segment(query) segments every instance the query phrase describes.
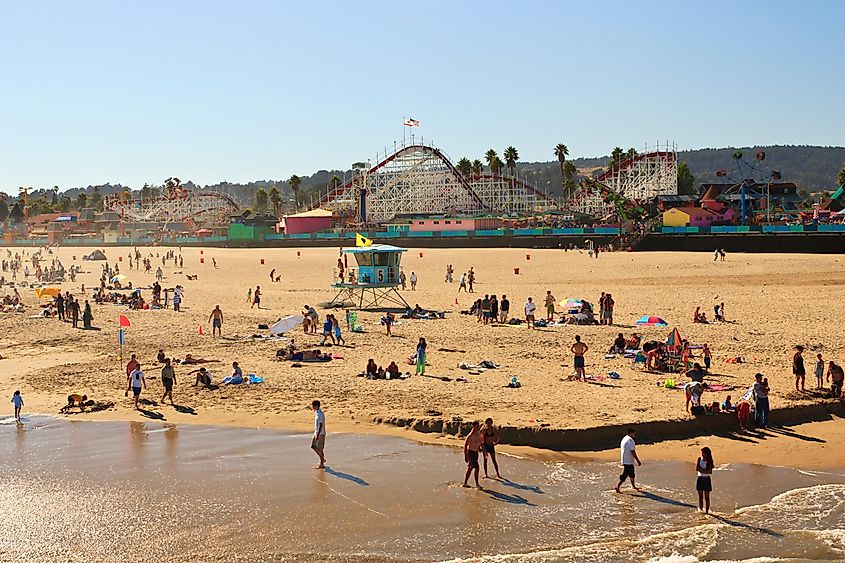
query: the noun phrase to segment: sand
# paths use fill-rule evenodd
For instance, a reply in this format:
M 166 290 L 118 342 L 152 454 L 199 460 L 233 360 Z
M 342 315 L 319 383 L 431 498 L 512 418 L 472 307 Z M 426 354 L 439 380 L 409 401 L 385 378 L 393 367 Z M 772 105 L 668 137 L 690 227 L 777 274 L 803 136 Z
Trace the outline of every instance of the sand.
M 366 334 L 343 333 L 349 346 L 330 349 L 344 359 L 298 367 L 274 359 L 283 342 L 250 340 L 259 325 L 302 310 L 303 304 L 324 304 L 335 295 L 329 286 L 339 249 L 204 249 L 184 248 L 185 268 L 165 267 L 165 287 L 185 286 L 184 311 L 130 311 L 114 305 L 93 306 L 99 332 L 76 330 L 54 319 L 30 319 L 23 315 L 0 316 L 0 386 L 7 395 L 20 388 L 26 402 L 25 411 L 56 414 L 71 392 L 117 403 L 114 409 L 72 418 L 143 420 L 145 415 L 177 422 L 305 429 L 313 422 L 307 406 L 314 397 L 323 400 L 331 431 L 341 428 L 373 431 L 373 417 L 427 418 L 433 410 L 438 418 L 462 417 L 466 420 L 491 416 L 501 425 L 576 428 L 685 418 L 683 392 L 657 387 L 663 376 L 646 373 L 623 358 L 602 359 L 617 333 L 644 332 L 646 339 L 664 340 L 673 325 L 694 344 L 708 343 L 715 354 L 711 381 L 736 386 L 732 396 L 739 396 L 759 370 L 770 378 L 772 408 L 811 404 L 820 398 L 812 393 L 796 393 L 789 364 L 794 344 L 807 345 L 808 388 L 813 387 L 812 365 L 817 350 L 827 359 L 845 360 L 845 337 L 840 286 L 845 279 L 845 260 L 842 256 L 729 254 L 727 261 L 714 263 L 711 253 L 612 253 L 591 260 L 585 253 L 550 250 L 492 249 L 411 249 L 403 260 L 404 271 L 419 276 L 417 290 L 402 293 L 409 303 L 447 311 L 446 320 L 403 320 L 387 338 L 376 311 L 358 313 Z M 145 399 L 159 400 L 163 391 L 154 354 L 162 347 L 171 358 L 191 354 L 221 361 L 208 365 L 217 381 L 229 374 L 231 361 L 239 361 L 245 372 L 265 376 L 265 384 L 253 386 L 226 386 L 214 391 L 189 386 L 188 368 L 177 366 L 176 403 L 190 408 L 180 413 L 170 406 L 148 405 L 142 414 L 123 395 L 126 381 L 117 359 L 116 323 L 121 312 L 131 319 L 125 353 L 137 352 L 149 379 Z M 484 293 L 507 294 L 516 314 L 530 294 L 540 303 L 548 288 L 559 301 L 578 296 L 596 302 L 601 291 L 611 292 L 616 302 L 615 326 L 565 327 L 531 331 L 522 326 L 479 326 L 474 318 L 458 314 Z M 405 362 L 421 336 L 428 340 L 430 375 L 449 377 L 452 381 L 414 376 L 404 381 L 369 381 L 357 376 L 371 357 L 384 367 L 394 359 L 403 370 L 413 371 Z M 573 371 L 568 349 L 576 333 L 588 344 L 587 373 L 601 376 L 616 370 L 623 378 L 587 384 L 565 380 Z M 458 284 L 444 284 L 445 267 L 453 263 L 457 278 L 472 265 L 477 275 L 476 295 L 457 294 Z M 121 269 L 138 287 L 151 285 L 155 276 L 127 270 L 128 249 L 109 248 L 105 251 L 112 265 L 122 256 Z M 711 316 L 713 303 L 724 301 L 729 323 L 701 325 L 690 322 L 696 305 Z M 78 295 L 81 282 L 89 288 L 97 283 L 102 262 L 79 262 L 87 272 L 62 287 Z M 216 303 L 224 310 L 223 338 L 212 338 L 208 315 Z M 475 376 L 457 368 L 459 362 L 475 363 L 485 358 L 502 366 Z M 633 322 L 646 313 L 663 317 L 671 327 L 639 330 Z M 252 309 L 245 301 L 248 288 L 262 285 L 264 310 Z M 91 249 L 60 248 L 55 253 L 68 265 Z M 292 333 L 300 346 L 318 344 L 319 336 Z M 31 314 L 37 302 L 33 290 L 21 289 Z M 509 390 L 505 384 L 516 375 L 523 387 Z M 808 455 L 827 456 L 828 449 L 810 447 Z M 727 392 L 705 394 L 705 400 L 722 400 Z M 275 268 L 282 282 L 270 283 L 269 271 Z M 745 364 L 727 364 L 725 359 L 744 356 Z M 144 253 L 165 253 L 167 248 L 145 248 Z M 198 281 L 188 281 L 185 274 L 198 275 Z M 841 434 L 842 420 L 833 424 Z

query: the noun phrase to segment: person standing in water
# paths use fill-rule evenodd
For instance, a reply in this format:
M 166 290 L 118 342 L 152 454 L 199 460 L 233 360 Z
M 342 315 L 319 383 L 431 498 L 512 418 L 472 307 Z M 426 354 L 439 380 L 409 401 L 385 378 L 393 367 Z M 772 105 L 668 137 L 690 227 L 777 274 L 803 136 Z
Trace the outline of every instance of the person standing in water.
M 501 479 L 496 457 L 495 446 L 499 443 L 500 437 L 499 433 L 494 426 L 492 418 L 487 418 L 481 431 L 483 440 L 483 451 L 484 477 L 489 479 L 488 472 L 488 456 L 490 457 L 496 473 L 496 477 Z
M 620 493 L 620 487 L 626 478 L 630 478 L 631 486 L 637 491 L 641 490 L 635 485 L 635 470 L 634 463 L 641 466 L 641 462 L 638 457 L 636 451 L 636 446 L 634 438 L 636 432 L 633 428 L 629 428 L 626 435 L 622 440 L 620 445 L 621 455 L 621 463 L 623 467 L 623 472 L 619 477 L 619 481 L 615 488 L 615 492 Z
M 20 415 L 21 409 L 24 403 L 19 390 L 16 390 L 13 394 L 11 401 L 14 406 L 14 415 L 16 422 L 20 423 Z
M 711 451 L 709 447 L 703 447 L 701 450 L 701 455 L 697 460 L 695 466 L 697 475 L 696 488 L 698 495 L 699 510 L 709 514 L 710 506 L 710 494 L 712 490 L 711 476 L 714 468 L 714 463 Z
M 475 483 L 477 488 L 481 489 L 479 481 L 479 453 L 482 447 L 483 439 L 478 421 L 474 421 L 470 432 L 465 441 L 464 450 L 464 456 L 467 466 L 463 487 L 469 487 L 468 482 L 470 475 L 474 472 Z
M 315 429 L 311 444 L 311 449 L 315 451 L 319 458 L 319 464 L 316 468 L 321 469 L 325 469 L 325 461 L 324 452 L 326 431 L 325 416 L 321 408 L 321 404 L 319 400 L 314 400 L 312 403 L 312 409 L 315 414 Z

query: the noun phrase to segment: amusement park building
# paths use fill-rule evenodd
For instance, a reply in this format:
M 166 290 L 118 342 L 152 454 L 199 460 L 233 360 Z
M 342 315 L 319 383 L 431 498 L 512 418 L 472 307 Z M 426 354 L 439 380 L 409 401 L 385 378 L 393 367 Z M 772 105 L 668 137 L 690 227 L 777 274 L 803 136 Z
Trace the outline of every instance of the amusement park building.
M 332 228 L 333 212 L 319 208 L 292 215 L 285 215 L 282 219 L 282 226 L 286 235 L 297 234 L 312 233 Z
M 494 230 L 502 226 L 502 222 L 499 218 L 493 217 L 440 217 L 436 218 L 414 219 L 409 220 L 409 231 L 414 232 L 429 232 L 462 231 Z
M 731 207 L 722 212 L 717 212 L 702 208 L 696 208 L 688 207 L 686 208 L 673 208 L 668 210 L 663 213 L 663 225 L 671 227 L 682 227 L 686 226 L 699 227 L 704 226 L 709 227 L 721 223 L 730 221 L 733 217 L 733 211 Z

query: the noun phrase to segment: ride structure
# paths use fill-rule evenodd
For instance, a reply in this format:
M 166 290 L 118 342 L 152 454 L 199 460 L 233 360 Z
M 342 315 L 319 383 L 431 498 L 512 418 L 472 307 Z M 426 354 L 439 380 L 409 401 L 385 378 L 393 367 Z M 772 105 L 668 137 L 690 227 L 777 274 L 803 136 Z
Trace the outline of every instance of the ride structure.
M 406 309 L 411 308 L 398 291 L 401 269 L 400 264 L 402 255 L 407 249 L 385 244 L 374 244 L 370 246 L 342 249 L 341 253 L 355 258 L 358 267 L 351 267 L 343 272 L 337 271 L 335 277 L 336 281 L 331 286 L 339 291 L 328 306 L 335 306 L 350 302 L 358 309 L 369 309 L 378 308 L 386 304 L 394 305 Z
M 104 200 L 104 210 L 118 213 L 123 221 L 146 223 L 160 223 L 165 228 L 168 224 L 179 223 L 195 226 L 216 225 L 222 226 L 228 223 L 230 215 L 238 211 L 239 207 L 236 202 L 226 195 L 218 192 L 205 192 L 188 189 L 183 186 L 178 178 L 168 178 L 164 184 L 164 190 L 162 195 L 146 199 L 135 200 L 119 193 Z
M 765 169 L 763 164 L 767 154 L 762 150 L 757 151 L 752 162 L 746 159 L 743 151 L 737 150 L 732 154 L 733 164 L 732 168 L 723 168 L 716 171 L 716 177 L 725 178 L 729 185 L 719 196 L 720 200 L 728 202 L 732 200 L 732 196 L 739 194 L 741 223 L 746 226 L 750 215 L 754 216 L 753 204 L 750 203 L 756 200 L 764 200 L 766 204 L 766 210 L 758 210 L 761 214 L 765 213 L 766 220 L 771 220 L 772 212 L 772 204 L 771 189 L 772 183 L 782 178 L 781 171 Z
M 529 214 L 556 209 L 558 204 L 524 181 L 514 177 L 505 177 L 497 174 L 465 175 L 460 172 L 445 153 L 432 145 L 402 143 L 372 166 L 367 165 L 354 173 L 352 178 L 331 190 L 311 207 L 333 210 L 351 222 L 376 224 L 387 222 L 400 215 L 469 215 L 483 213 L 510 214 Z
M 616 215 L 622 222 L 643 213 L 642 205 L 658 196 L 677 194 L 677 152 L 674 144 L 658 144 L 653 147 L 646 147 L 644 151 L 610 163 L 608 168 L 593 179 L 582 182 L 565 204 L 565 208 L 601 219 L 608 219 Z

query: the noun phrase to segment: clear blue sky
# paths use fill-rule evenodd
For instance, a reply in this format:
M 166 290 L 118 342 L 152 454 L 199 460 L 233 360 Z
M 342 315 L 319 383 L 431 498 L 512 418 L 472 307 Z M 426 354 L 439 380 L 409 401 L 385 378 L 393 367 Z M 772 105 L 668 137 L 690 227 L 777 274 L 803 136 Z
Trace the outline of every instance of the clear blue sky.
M 0 1 L 0 191 L 17 192 L 18 186 L 67 188 L 108 182 L 138 186 L 174 175 L 200 183 L 278 179 L 322 169 L 346 168 L 401 139 L 403 115 L 421 120 L 415 134 L 432 140 L 452 157 L 480 158 L 486 149 L 516 145 L 523 161 L 552 160 L 552 146 L 565 141 L 573 157 L 607 155 L 615 145 L 640 147 L 658 140 L 674 140 L 680 148 L 765 144 L 842 145 L 845 140 L 845 1 L 824 1 L 508 2 L 216 1 Z

